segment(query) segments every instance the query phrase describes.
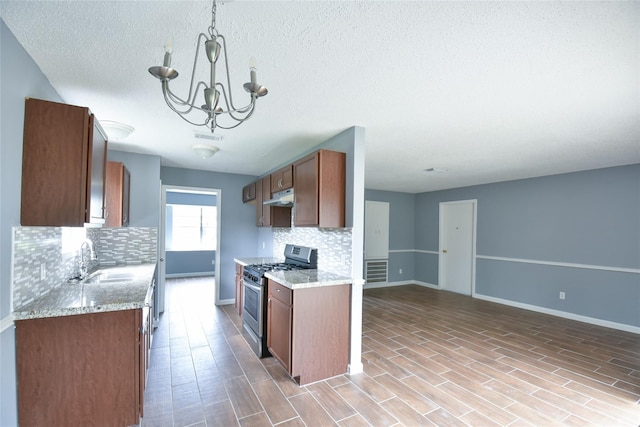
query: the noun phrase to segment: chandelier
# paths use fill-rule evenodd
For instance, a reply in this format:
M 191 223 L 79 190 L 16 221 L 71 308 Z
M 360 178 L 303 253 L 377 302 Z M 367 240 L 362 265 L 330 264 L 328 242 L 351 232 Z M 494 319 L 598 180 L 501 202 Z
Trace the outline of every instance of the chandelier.
M 212 20 L 208 30 L 208 36 L 203 33 L 199 34 L 188 96 L 186 100 L 179 97 L 172 92 L 169 87 L 169 82 L 178 76 L 178 72 L 171 67 L 171 59 L 172 49 L 170 44 L 166 46 L 163 65 L 150 67 L 149 72 L 161 81 L 164 98 L 168 106 L 184 120 L 194 125 L 207 127 L 213 133 L 217 127 L 224 129 L 233 129 L 251 117 L 254 111 L 257 98 L 265 95 L 269 92 L 265 87 L 257 83 L 255 59 L 251 58 L 250 69 L 250 82 L 244 84 L 244 88 L 250 95 L 250 101 L 248 105 L 240 108 L 235 107 L 232 97 L 225 38 L 216 30 L 216 4 L 214 0 L 212 7 Z M 195 72 L 201 44 L 203 44 L 210 66 L 209 85 L 203 81 L 195 81 Z M 222 52 L 225 64 L 227 89 L 222 83 L 216 81 L 216 65 Z M 204 104 L 200 106 L 196 105 L 196 99 L 199 93 L 203 94 Z M 218 122 L 218 118 L 224 116 L 223 125 Z M 197 115 L 201 116 L 198 121 Z

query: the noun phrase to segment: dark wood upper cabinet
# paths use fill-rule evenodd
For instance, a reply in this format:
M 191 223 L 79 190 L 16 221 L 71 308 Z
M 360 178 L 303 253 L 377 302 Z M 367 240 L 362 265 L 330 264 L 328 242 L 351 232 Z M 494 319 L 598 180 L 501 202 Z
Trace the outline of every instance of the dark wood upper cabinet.
M 289 165 L 271 174 L 271 192 L 273 193 L 277 192 L 293 187 L 294 183 L 293 178 L 293 165 Z
M 256 225 L 259 227 L 291 227 L 291 208 L 287 207 L 267 205 L 264 205 L 263 202 L 271 199 L 271 175 L 268 175 L 255 182 L 256 194 Z
M 345 226 L 346 153 L 324 150 L 320 150 L 296 161 L 293 165 L 295 189 L 294 216 L 294 226 L 341 227 Z
M 82 226 L 86 223 L 103 224 L 105 220 L 105 183 L 107 148 L 106 134 L 88 108 L 28 98 L 25 102 L 25 113 L 22 172 L 21 213 L 21 226 Z
M 253 183 L 249 184 L 244 187 L 243 186 L 242 195 L 242 199 L 243 203 L 247 203 L 251 202 L 255 203 L 256 197 L 256 184 L 254 181 Z
M 121 162 L 108 161 L 107 165 L 106 184 L 106 207 L 107 213 L 106 215 L 105 226 L 112 227 L 121 227 L 129 225 L 130 184 L 130 173 L 124 164 Z

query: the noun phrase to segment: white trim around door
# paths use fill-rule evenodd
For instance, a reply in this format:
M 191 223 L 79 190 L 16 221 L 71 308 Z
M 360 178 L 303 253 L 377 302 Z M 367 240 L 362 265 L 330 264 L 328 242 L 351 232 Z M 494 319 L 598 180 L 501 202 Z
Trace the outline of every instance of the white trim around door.
M 468 295 L 475 295 L 476 257 L 477 204 L 477 199 L 459 201 L 441 202 L 439 206 L 439 249 L 438 272 L 438 285 L 440 289 L 452 291 Z

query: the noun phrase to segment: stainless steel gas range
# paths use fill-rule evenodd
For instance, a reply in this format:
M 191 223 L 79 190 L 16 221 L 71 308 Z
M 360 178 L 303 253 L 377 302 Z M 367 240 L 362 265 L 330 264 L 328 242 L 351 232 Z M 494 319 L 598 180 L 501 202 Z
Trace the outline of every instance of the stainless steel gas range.
M 282 270 L 317 269 L 317 249 L 287 244 L 284 252 L 285 260 L 281 263 L 255 264 L 245 266 L 243 270 L 243 308 L 242 312 L 243 324 L 243 333 L 254 352 L 261 358 L 270 356 L 266 345 L 267 339 L 266 333 L 267 315 L 267 281 L 264 275 L 268 271 Z

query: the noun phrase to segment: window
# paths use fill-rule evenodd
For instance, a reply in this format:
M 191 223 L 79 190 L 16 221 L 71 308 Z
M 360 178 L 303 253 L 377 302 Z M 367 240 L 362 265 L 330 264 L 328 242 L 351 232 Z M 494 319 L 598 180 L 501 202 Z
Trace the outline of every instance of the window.
M 166 222 L 166 250 L 173 251 L 183 251 L 216 250 L 217 234 L 217 207 L 213 206 L 173 205 L 167 205 Z

